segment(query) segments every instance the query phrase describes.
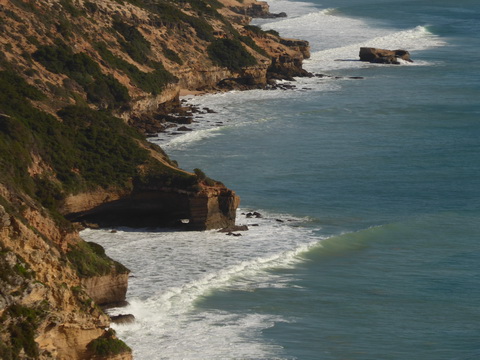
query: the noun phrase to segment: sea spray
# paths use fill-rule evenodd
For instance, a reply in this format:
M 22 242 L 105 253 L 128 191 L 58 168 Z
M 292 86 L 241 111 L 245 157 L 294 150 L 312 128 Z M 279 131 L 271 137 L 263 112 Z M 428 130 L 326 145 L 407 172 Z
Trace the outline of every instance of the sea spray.
M 257 341 L 252 335 L 270 326 L 275 321 L 288 321 L 280 317 L 257 314 L 236 314 L 217 312 L 203 312 L 196 309 L 195 303 L 214 290 L 235 288 L 244 290 L 259 287 L 280 287 L 283 283 L 268 269 L 287 268 L 300 260 L 299 255 L 322 240 L 315 233 L 315 228 L 297 227 L 309 220 L 278 214 L 272 214 L 262 211 L 262 218 L 247 218 L 240 209 L 237 222 L 249 226 L 250 230 L 239 233 L 243 236 L 230 236 L 215 231 L 199 232 L 153 231 L 122 229 L 113 232 L 106 230 L 84 230 L 81 234 L 85 240 L 98 242 L 106 248 L 109 255 L 120 261 L 132 270 L 127 300 L 130 306 L 111 310 L 111 314 L 132 313 L 136 318 L 136 323 L 128 325 L 115 325 L 118 335 L 132 346 L 135 356 L 139 358 L 162 359 L 194 359 L 201 352 L 200 358 L 224 358 L 232 350 L 224 344 L 233 344 L 236 353 L 243 358 L 262 358 L 276 348 Z M 152 342 L 162 349 L 162 356 L 156 357 L 157 351 L 151 346 Z

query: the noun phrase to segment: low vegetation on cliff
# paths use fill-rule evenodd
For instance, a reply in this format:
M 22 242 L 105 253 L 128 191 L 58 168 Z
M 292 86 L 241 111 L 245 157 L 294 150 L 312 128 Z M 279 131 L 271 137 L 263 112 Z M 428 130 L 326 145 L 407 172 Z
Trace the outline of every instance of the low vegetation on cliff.
M 249 19 L 241 9 L 257 4 L 255 0 L 54 0 L 44 1 L 13 0 L 0 2 L 0 355 L 4 359 L 66 358 L 79 359 L 95 356 L 106 358 L 125 353 L 127 359 L 131 350 L 108 330 L 109 319 L 95 303 L 95 296 L 85 287 L 88 279 L 111 276 L 115 283 L 127 280 L 128 269 L 108 257 L 100 245 L 83 242 L 77 230 L 86 223 L 125 225 L 176 225 L 180 219 L 189 218 L 191 229 L 222 228 L 234 222 L 238 197 L 221 183 L 211 179 L 198 169 L 191 173 L 180 169 L 159 147 L 147 141 L 144 123 L 157 130 L 161 129 L 166 113 L 181 106 L 178 97 L 180 89 L 199 90 L 221 90 L 221 80 L 228 78 L 253 87 L 265 86 L 270 70 L 274 68 L 277 75 L 287 68 L 289 74 L 301 69 L 302 52 L 297 44 L 293 46 L 283 44 L 279 35 L 248 25 Z

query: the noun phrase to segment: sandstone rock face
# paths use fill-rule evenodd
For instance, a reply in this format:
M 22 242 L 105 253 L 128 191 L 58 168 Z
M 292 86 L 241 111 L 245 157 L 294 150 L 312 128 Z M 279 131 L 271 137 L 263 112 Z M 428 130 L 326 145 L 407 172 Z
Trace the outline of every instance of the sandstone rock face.
M 243 2 L 237 1 L 236 5 L 234 1 L 228 1 L 222 0 L 223 3 L 236 13 L 248 16 L 254 18 L 274 18 L 285 17 L 288 15 L 284 12 L 278 13 L 270 13 L 268 3 L 263 1 L 251 1 Z
M 81 279 L 81 283 L 87 293 L 98 305 L 107 306 L 110 304 L 117 304 L 125 302 L 126 294 L 128 286 L 128 273 L 120 274 L 113 273 L 111 274 Z
M 0 209 L 1 224 L 0 229 L 0 248 L 2 252 L 0 263 L 2 274 L 0 281 L 0 313 L 5 329 L 16 326 L 21 328 L 23 319 L 12 312 L 15 307 L 34 309 L 38 317 L 33 324 L 29 324 L 35 334 L 34 342 L 38 348 L 39 359 L 61 359 L 76 360 L 85 359 L 86 346 L 89 342 L 103 334 L 109 325 L 109 318 L 96 307 L 93 302 L 88 302 L 88 297 L 76 294 L 72 289 L 80 287 L 80 279 L 72 268 L 65 265 L 65 256 L 61 252 L 67 242 L 80 241 L 75 233 L 63 233 L 58 227 L 25 199 L 23 206 L 28 218 L 20 219 L 6 211 L 3 205 Z M 0 194 L 8 201 L 19 201 L 18 198 L 12 199 L 6 190 L 0 184 Z M 7 345 L 11 340 L 2 332 L 2 341 Z M 56 239 L 57 247 L 51 239 Z M 45 235 L 50 234 L 50 239 Z
M 394 64 L 399 64 L 401 63 L 397 60 L 400 59 L 410 62 L 414 62 L 410 58 L 409 52 L 405 50 L 391 50 L 372 48 L 362 47 L 359 52 L 360 60 L 373 63 Z
M 190 198 L 189 200 L 190 214 L 189 229 L 194 230 L 200 230 L 217 229 L 231 227 L 235 225 L 235 220 L 236 210 L 240 202 L 240 198 L 232 191 L 227 189 L 211 188 L 206 188 L 196 196 Z
M 270 61 L 266 60 L 266 64 L 261 63 L 257 65 L 244 68 L 238 72 L 233 72 L 225 68 L 214 67 L 199 69 L 185 69 L 178 73 L 179 81 L 179 87 L 187 89 L 203 90 L 216 89 L 218 84 L 225 79 L 235 79 L 238 83 L 247 82 L 251 83 L 253 85 L 265 85 L 267 76 L 267 71 Z
M 280 38 L 280 43 L 284 45 L 301 53 L 305 59 L 311 58 L 310 57 L 310 45 L 308 41 L 304 40 L 294 39 Z
M 101 226 L 160 227 L 184 227 L 190 230 L 207 230 L 227 227 L 235 224 L 236 210 L 239 204 L 239 197 L 232 191 L 223 186 L 203 186 L 201 190 L 196 192 L 190 191 L 182 191 L 170 188 L 145 189 L 137 191 L 121 199 L 104 203 L 98 206 L 90 208 L 84 208 L 81 212 L 66 214 L 71 220 L 97 224 Z
M 234 71 L 217 66 L 206 50 L 212 39 L 201 38 L 196 27 L 183 21 L 168 23 L 132 1 L 97 0 L 85 1 L 16 1 L 0 0 L 2 33 L 3 58 L 22 71 L 20 76 L 44 94 L 48 100 L 35 102 L 35 107 L 55 117 L 60 108 L 75 104 L 87 105 L 93 109 L 105 105 L 90 102 L 87 90 L 65 73 L 52 72 L 47 66 L 20 54 L 32 54 L 44 45 L 51 45 L 60 38 L 74 54 L 83 54 L 97 64 L 103 75 L 110 76 L 124 86 L 131 100 L 114 110 L 114 114 L 135 127 L 134 118 L 154 117 L 167 111 L 170 104 L 178 103 L 180 89 L 217 91 L 219 82 L 227 78 L 235 88 L 265 87 L 270 73 L 281 78 L 303 75 L 302 61 L 309 56 L 309 43 L 260 32 L 251 36 L 254 43 L 241 45 L 256 59 L 257 64 Z M 59 217 L 54 218 L 49 210 L 43 208 L 39 199 L 32 198 L 21 185 L 0 183 L 0 192 L 0 312 L 2 323 L 0 334 L 0 359 L 4 346 L 13 347 L 12 328 L 29 328 L 29 344 L 39 355 L 20 353 L 25 358 L 84 360 L 97 358 L 88 353 L 87 344 L 103 335 L 110 324 L 109 318 L 95 305 L 123 301 L 127 288 L 128 273 L 82 278 L 68 256 L 72 247 L 83 243 L 77 232 Z M 79 220 L 92 221 L 104 224 L 135 226 L 172 226 L 184 220 L 186 228 L 197 230 L 220 228 L 235 229 L 235 212 L 240 200 L 234 192 L 219 184 L 212 186 L 206 181 L 185 185 L 178 184 L 174 175 L 171 180 L 148 187 L 129 183 L 118 190 L 109 186 L 69 196 L 55 210 Z M 248 35 L 247 25 L 252 17 L 278 17 L 287 14 L 270 14 L 267 3 L 254 0 L 218 0 L 227 6 L 218 10 L 233 24 L 215 16 L 207 19 L 213 38 L 238 36 L 229 31 L 232 26 L 241 36 Z M 155 70 L 149 64 L 160 63 L 176 78 L 160 89 L 150 90 L 117 65 L 125 62 L 144 75 Z M 115 18 L 145 38 L 150 49 L 147 62 L 140 61 L 126 51 L 121 34 L 112 31 Z M 32 162 L 26 171 L 32 177 L 48 176 L 62 188 L 53 166 L 34 149 L 26 149 L 31 151 Z M 171 2 L 185 15 L 201 17 L 184 2 Z M 39 315 L 35 322 L 28 323 L 16 312 L 19 308 Z M 102 42 L 117 59 L 114 66 L 96 45 Z M 128 351 L 123 354 L 105 357 L 101 360 L 129 360 L 133 357 Z M 161 150 L 150 151 L 152 157 L 172 168 L 171 163 L 160 155 Z M 54 39 L 49 35 L 59 33 L 57 19 L 66 24 L 64 33 Z M 8 120 L 10 115 L 0 114 L 1 120 Z M 146 170 L 141 164 L 139 171 Z M 195 175 L 187 173 L 184 178 Z M 26 76 L 28 69 L 32 75 Z

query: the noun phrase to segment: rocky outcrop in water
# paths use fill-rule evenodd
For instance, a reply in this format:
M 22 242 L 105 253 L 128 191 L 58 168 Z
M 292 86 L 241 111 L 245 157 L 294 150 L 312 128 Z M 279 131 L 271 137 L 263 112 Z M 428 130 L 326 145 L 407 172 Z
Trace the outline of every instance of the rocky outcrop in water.
M 359 53 L 360 61 L 364 61 L 373 63 L 390 64 L 400 64 L 399 59 L 409 62 L 413 62 L 410 58 L 409 52 L 405 50 L 389 50 L 373 48 L 361 47 Z

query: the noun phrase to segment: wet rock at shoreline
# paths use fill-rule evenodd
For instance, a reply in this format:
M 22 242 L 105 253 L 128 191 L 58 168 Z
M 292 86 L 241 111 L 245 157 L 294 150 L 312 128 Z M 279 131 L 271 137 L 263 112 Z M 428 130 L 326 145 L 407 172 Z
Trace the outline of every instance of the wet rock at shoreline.
M 111 316 L 110 318 L 112 323 L 119 324 L 130 324 L 134 322 L 135 320 L 135 319 L 134 315 L 130 314 L 118 314 L 120 315 Z
M 405 50 L 390 50 L 373 48 L 361 47 L 359 53 L 360 61 L 363 61 L 372 63 L 391 64 L 400 64 L 399 58 L 408 62 L 413 62 L 410 58 L 410 53 Z
M 255 211 L 256 212 L 250 212 L 246 214 L 245 213 L 246 218 L 261 218 L 263 217 L 262 214 L 259 213 Z
M 221 229 L 219 232 L 230 233 L 234 232 L 235 231 L 248 231 L 249 229 L 247 225 L 237 225 L 233 226 Z

